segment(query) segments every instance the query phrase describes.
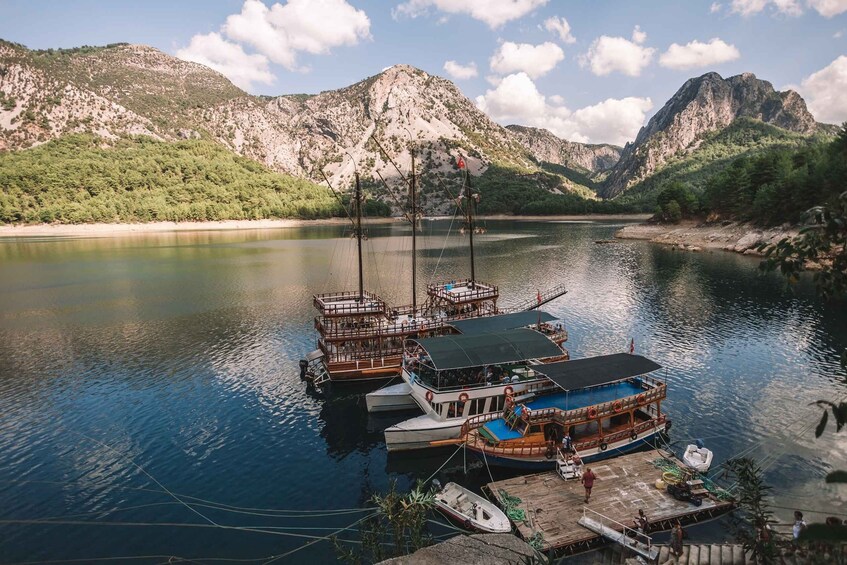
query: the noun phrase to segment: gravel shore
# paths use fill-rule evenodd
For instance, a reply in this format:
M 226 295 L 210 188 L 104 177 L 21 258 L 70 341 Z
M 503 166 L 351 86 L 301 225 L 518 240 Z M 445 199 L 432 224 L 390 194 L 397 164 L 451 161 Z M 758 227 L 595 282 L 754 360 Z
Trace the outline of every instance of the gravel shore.
M 694 221 L 685 221 L 678 224 L 637 224 L 625 227 L 616 232 L 615 237 L 622 239 L 649 240 L 650 242 L 673 246 L 690 251 L 712 250 L 717 249 L 751 255 L 763 255 L 756 249 L 763 243 L 774 244 L 786 237 L 792 237 L 798 234 L 796 229 L 785 226 L 765 229 L 746 223 L 721 223 L 707 224 Z

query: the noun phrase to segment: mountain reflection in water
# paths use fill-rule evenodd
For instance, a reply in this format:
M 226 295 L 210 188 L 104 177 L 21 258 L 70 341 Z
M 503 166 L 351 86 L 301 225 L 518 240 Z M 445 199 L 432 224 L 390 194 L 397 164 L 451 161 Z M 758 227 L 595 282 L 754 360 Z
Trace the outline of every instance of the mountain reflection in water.
M 483 463 L 453 448 L 387 455 L 380 431 L 412 414 L 367 416 L 361 390 L 338 387 L 327 397 L 308 393 L 299 379 L 298 360 L 314 347 L 312 293 L 356 287 L 354 244 L 341 225 L 287 229 L 135 235 L 108 239 L 0 240 L 0 520 L 62 520 L 53 524 L 2 523 L 1 562 L 124 556 L 163 556 L 135 562 L 159 563 L 168 557 L 257 559 L 301 549 L 284 560 L 326 562 L 336 559 L 331 546 L 293 535 L 324 536 L 364 516 L 354 512 L 396 479 L 401 490 L 439 470 L 439 479 L 480 487 L 490 475 Z M 847 389 L 839 375 L 838 354 L 847 343 L 847 316 L 841 308 L 818 301 L 806 280 L 791 292 L 779 276 L 759 274 L 756 259 L 725 253 L 688 253 L 640 242 L 595 245 L 594 240 L 609 239 L 620 224 L 488 221 L 486 234 L 477 236 L 477 278 L 501 286 L 501 307 L 524 301 L 554 283 L 567 282 L 569 293 L 544 308 L 566 321 L 572 357 L 625 351 L 633 338 L 637 352 L 661 362 L 670 387 L 664 408 L 675 422 L 670 440 L 679 451 L 693 438 L 703 438 L 719 462 L 746 449 L 767 468 L 767 481 L 775 487 L 776 516 L 785 522 L 797 506 L 813 521 L 827 514 L 847 514 L 846 493 L 822 482 L 827 471 L 847 460 L 847 436 L 829 431 L 815 441 L 812 429 L 819 414 L 810 401 L 845 397 Z M 411 231 L 400 223 L 371 226 L 366 244 L 365 285 L 393 303 L 409 303 Z M 427 282 L 468 276 L 467 237 L 448 231 L 450 219 L 424 222 L 418 244 L 421 293 Z M 719 524 L 693 530 L 699 541 L 725 536 Z M 204 499 L 192 511 L 161 487 L 179 495 Z M 214 529 L 209 522 L 265 529 L 253 532 Z M 173 525 L 100 526 L 91 522 L 167 523 Z M 495 479 L 508 473 L 492 468 Z

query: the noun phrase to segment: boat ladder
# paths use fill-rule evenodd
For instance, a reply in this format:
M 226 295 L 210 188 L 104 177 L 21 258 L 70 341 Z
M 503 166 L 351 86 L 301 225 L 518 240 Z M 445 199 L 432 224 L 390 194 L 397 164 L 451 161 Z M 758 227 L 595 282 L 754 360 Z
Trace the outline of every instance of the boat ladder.
M 565 481 L 569 480 L 580 479 L 582 474 L 583 465 L 575 449 L 572 453 L 567 453 L 560 449 L 558 449 L 557 458 L 556 470 L 559 476 Z
M 636 553 L 651 562 L 655 562 L 659 554 L 659 548 L 653 546 L 651 537 L 635 529 L 614 520 L 586 507 L 583 507 L 583 516 L 578 520 L 579 524 L 609 540 L 618 544 Z

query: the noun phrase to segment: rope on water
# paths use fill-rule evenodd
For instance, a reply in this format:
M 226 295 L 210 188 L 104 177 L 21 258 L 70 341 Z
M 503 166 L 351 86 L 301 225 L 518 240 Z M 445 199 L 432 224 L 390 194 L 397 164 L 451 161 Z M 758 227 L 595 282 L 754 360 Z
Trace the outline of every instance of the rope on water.
M 504 511 L 508 518 L 514 522 L 521 522 L 526 523 L 526 514 L 524 510 L 518 507 L 522 501 L 520 498 L 510 495 L 505 490 L 501 489 L 498 492 Z
M 465 444 L 460 444 L 457 448 L 440 467 L 427 478 L 422 482 L 425 484 L 427 483 L 437 475 L 458 452 Z

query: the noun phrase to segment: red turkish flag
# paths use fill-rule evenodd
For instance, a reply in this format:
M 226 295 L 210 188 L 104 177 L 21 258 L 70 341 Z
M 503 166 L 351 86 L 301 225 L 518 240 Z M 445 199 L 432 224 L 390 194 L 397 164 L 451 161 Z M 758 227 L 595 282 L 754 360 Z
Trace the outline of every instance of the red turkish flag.
M 462 157 L 460 156 L 458 160 L 457 165 L 459 169 L 464 169 L 465 167 L 465 163 Z

